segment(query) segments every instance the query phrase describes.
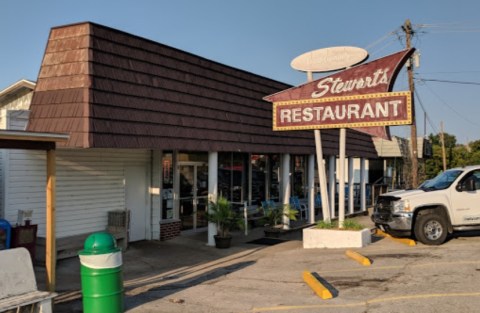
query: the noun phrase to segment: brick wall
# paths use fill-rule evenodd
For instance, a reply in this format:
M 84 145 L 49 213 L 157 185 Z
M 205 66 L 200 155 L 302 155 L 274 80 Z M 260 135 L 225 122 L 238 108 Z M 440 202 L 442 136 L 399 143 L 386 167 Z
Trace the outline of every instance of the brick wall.
M 172 239 L 180 235 L 181 227 L 181 221 L 179 220 L 169 220 L 165 221 L 160 221 L 160 240 L 163 241 L 167 240 Z

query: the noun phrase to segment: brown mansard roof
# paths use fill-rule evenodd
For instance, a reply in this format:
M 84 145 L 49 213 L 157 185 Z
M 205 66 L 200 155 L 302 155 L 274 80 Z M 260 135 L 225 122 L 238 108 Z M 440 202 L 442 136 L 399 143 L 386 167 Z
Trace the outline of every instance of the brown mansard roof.
M 272 104 L 261 100 L 265 96 L 283 90 L 292 86 L 224 65 L 174 48 L 97 24 L 88 22 L 52 28 L 49 38 L 31 105 L 31 114 L 28 130 L 33 131 L 70 133 L 70 140 L 62 146 L 82 148 L 122 148 L 166 150 L 171 149 L 197 151 L 236 151 L 256 153 L 277 153 L 310 154 L 315 153 L 313 131 L 272 132 Z M 371 136 L 349 130 L 347 134 L 347 156 L 377 157 Z M 338 130 L 322 130 L 323 152 L 328 155 L 338 155 Z

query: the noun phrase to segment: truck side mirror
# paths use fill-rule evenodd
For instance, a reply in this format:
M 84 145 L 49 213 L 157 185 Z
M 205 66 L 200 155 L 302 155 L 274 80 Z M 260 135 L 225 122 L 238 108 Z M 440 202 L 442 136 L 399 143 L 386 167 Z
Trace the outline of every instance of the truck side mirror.
M 462 182 L 461 182 L 456 186 L 456 190 L 460 192 L 465 191 L 475 191 L 476 189 L 476 185 L 474 177 L 470 177 L 468 178 Z

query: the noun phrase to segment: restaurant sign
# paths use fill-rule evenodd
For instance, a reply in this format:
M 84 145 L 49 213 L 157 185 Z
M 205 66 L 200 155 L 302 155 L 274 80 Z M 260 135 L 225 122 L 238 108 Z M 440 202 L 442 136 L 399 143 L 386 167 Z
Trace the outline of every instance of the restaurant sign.
M 298 130 L 332 128 L 353 127 L 366 127 L 392 125 L 400 125 L 411 124 L 411 92 L 401 92 L 379 93 L 351 96 L 333 97 L 312 99 L 275 102 L 273 110 L 273 130 L 279 131 L 286 130 Z
M 411 124 L 411 95 L 404 94 L 400 96 L 395 96 L 391 93 L 395 79 L 403 65 L 414 52 L 413 47 L 367 63 L 358 65 L 322 78 L 268 96 L 263 99 L 274 103 L 273 130 L 292 130 L 348 127 L 386 139 L 389 137 L 387 125 Z

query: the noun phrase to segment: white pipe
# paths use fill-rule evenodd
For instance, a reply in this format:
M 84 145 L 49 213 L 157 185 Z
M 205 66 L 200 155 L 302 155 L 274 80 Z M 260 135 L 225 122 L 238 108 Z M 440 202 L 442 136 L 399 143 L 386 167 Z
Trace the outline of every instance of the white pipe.
M 360 163 L 360 194 L 361 198 L 360 199 L 360 207 L 362 212 L 364 212 L 367 210 L 366 207 L 366 173 L 365 158 L 361 158 Z
M 218 152 L 209 152 L 208 157 L 208 203 L 217 201 L 218 193 Z M 214 236 L 217 234 L 217 228 L 214 223 L 208 222 L 208 239 L 207 246 L 214 246 L 215 244 Z
M 314 223 L 315 221 L 315 183 L 314 185 L 315 179 L 315 155 L 311 154 L 308 158 L 308 209 L 309 214 L 308 219 L 309 223 Z
M 354 158 L 350 156 L 348 158 L 348 210 L 349 214 L 353 214 L 354 212 Z
M 329 191 L 331 210 L 331 218 L 335 218 L 336 214 L 335 213 L 336 200 L 335 202 L 336 186 L 336 174 L 335 176 L 336 168 L 336 156 L 332 155 L 329 158 Z
M 339 228 L 343 228 L 343 224 L 345 219 L 345 165 L 346 143 L 346 128 L 340 128 L 339 157 L 339 193 L 338 191 L 339 197 Z
M 288 207 L 290 198 L 291 187 L 290 178 L 290 155 L 288 154 L 283 154 L 282 163 L 282 183 L 283 199 L 282 204 L 284 205 L 284 209 L 285 211 Z M 289 229 L 290 219 L 289 221 L 288 214 L 284 214 L 283 217 L 283 221 L 284 229 Z
M 320 190 L 322 202 L 322 206 L 323 220 L 326 222 L 331 222 L 329 202 L 327 191 L 327 186 L 325 168 L 323 157 L 323 153 L 321 141 L 321 135 L 319 130 L 314 130 L 316 147 L 317 163 L 319 178 L 320 186 Z

